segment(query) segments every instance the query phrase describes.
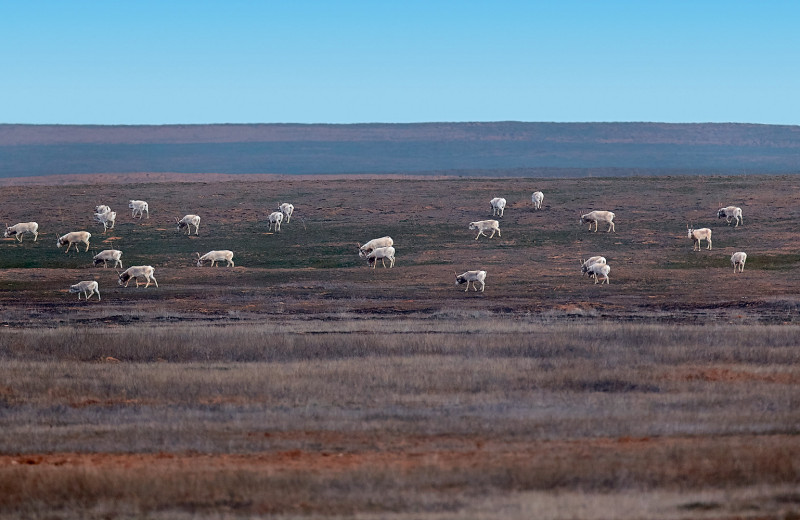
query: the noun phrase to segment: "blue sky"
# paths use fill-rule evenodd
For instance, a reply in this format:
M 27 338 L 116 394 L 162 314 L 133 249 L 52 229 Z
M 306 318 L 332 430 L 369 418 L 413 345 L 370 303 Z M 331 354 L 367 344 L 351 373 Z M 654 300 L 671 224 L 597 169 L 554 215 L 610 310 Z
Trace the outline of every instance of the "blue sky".
M 473 1 L 201 1 L 10 1 L 0 3 L 0 123 L 70 124 L 323 123 L 462 121 L 630 121 L 800 124 L 800 2 L 624 1 L 481 2 Z

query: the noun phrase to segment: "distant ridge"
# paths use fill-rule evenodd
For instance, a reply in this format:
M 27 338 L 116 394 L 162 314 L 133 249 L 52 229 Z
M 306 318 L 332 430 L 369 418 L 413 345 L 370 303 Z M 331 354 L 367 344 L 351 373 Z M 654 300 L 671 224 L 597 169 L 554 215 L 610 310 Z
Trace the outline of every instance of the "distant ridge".
M 133 126 L 71 125 L 28 125 L 0 124 L 0 177 L 63 174 L 120 173 L 137 172 L 315 174 L 387 173 L 507 175 L 563 175 L 566 170 L 579 175 L 607 175 L 641 173 L 800 173 L 800 126 L 788 126 L 724 123 L 684 124 L 646 123 L 560 123 L 478 122 L 468 123 L 362 124 L 238 124 Z

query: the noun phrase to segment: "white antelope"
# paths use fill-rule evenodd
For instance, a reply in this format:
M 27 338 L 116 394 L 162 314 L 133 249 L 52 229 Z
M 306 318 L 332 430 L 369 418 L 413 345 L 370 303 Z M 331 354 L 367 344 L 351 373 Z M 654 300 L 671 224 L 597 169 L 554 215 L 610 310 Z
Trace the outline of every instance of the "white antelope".
M 199 224 L 201 219 L 198 215 L 188 214 L 181 219 L 175 218 L 177 225 L 178 223 L 177 229 L 180 230 L 187 227 L 187 236 L 191 234 L 191 227 L 194 226 L 195 228 L 195 235 L 198 235 L 199 229 Z
M 227 267 L 235 267 L 233 260 L 234 253 L 229 250 L 213 250 L 201 256 L 199 253 L 196 253 L 198 259 L 197 262 L 197 266 L 201 267 L 204 261 L 210 261 L 213 268 L 217 262 L 227 261 Z
M 283 220 L 284 216 L 280 211 L 276 211 L 271 213 L 268 218 L 269 220 L 269 224 L 268 231 L 272 229 L 273 225 L 276 232 L 280 232 L 280 227 Z
M 506 205 L 506 199 L 498 197 L 491 199 L 490 203 L 492 208 L 492 215 L 495 216 L 503 217 L 504 209 Z
M 108 211 L 101 213 L 99 212 L 94 215 L 96 221 L 102 224 L 104 228 L 104 233 L 109 229 L 113 229 L 115 224 L 116 212 L 108 210 Z
M 104 250 L 99 253 L 93 257 L 93 265 L 96 266 L 102 263 L 106 268 L 109 261 L 113 261 L 114 263 L 113 267 L 115 268 L 118 266 L 123 269 L 123 265 L 121 260 L 122 252 L 123 251 L 111 249 L 109 250 Z
M 482 270 L 473 270 L 471 271 L 467 271 L 459 275 L 457 273 L 455 284 L 458 285 L 466 283 L 466 287 L 465 292 L 467 292 L 471 283 L 473 284 L 473 288 L 477 293 L 477 283 L 481 283 L 481 292 L 484 292 L 485 286 L 486 271 Z
M 289 223 L 294 210 L 294 206 L 289 203 L 282 203 L 279 207 L 279 211 L 283 214 L 286 219 L 286 223 Z
M 129 208 L 132 209 L 132 217 L 134 218 L 138 215 L 141 220 L 143 213 L 147 213 L 147 217 L 149 220 L 149 207 L 147 202 L 139 200 L 129 200 Z
M 134 278 L 137 289 L 139 286 L 139 279 L 145 279 L 147 282 L 144 288 L 146 288 L 150 285 L 151 281 L 158 287 L 158 284 L 154 275 L 154 268 L 151 266 L 133 266 L 119 274 L 118 284 L 121 286 L 127 287 L 130 280 Z
M 69 291 L 71 293 L 78 293 L 78 297 L 79 301 L 82 293 L 84 295 L 86 300 L 94 294 L 97 294 L 98 301 L 100 298 L 99 285 L 97 281 L 82 281 L 77 284 L 71 285 Z
M 737 227 L 741 224 L 743 224 L 742 210 L 738 207 L 732 206 L 727 206 L 718 210 L 718 218 L 725 218 L 728 225 L 730 225 L 732 221 L 736 223 L 734 227 Z
M 598 282 L 598 277 L 603 279 L 602 283 L 610 284 L 609 275 L 611 267 L 607 263 L 599 264 L 601 263 L 596 263 L 591 265 L 588 269 L 589 275 L 595 279 L 595 284 L 599 283 Z
M 19 223 L 13 226 L 7 227 L 4 233 L 4 238 L 12 237 L 12 236 L 16 238 L 18 242 L 22 242 L 23 235 L 27 233 L 34 235 L 34 241 L 36 241 L 38 237 L 38 223 L 34 222 L 28 222 L 26 223 Z
M 481 235 L 485 236 L 485 232 L 492 231 L 491 235 L 487 238 L 492 238 L 496 232 L 500 237 L 502 236 L 500 232 L 499 223 L 497 220 L 485 220 L 481 221 L 472 222 L 468 225 L 470 230 L 478 230 L 478 234 L 475 239 L 477 240 Z
M 359 252 L 359 257 L 364 258 L 376 248 L 385 247 L 389 247 L 393 246 L 393 239 L 388 236 L 384 236 L 384 237 L 373 239 L 362 245 L 358 242 Z
M 615 226 L 613 221 L 615 214 L 609 211 L 601 211 L 595 210 L 581 216 L 580 223 L 589 223 L 589 229 L 591 232 L 591 225 L 595 223 L 595 232 L 597 232 L 600 221 L 608 224 L 607 232 L 615 231 Z
M 586 274 L 591 277 L 595 277 L 594 272 L 590 270 L 592 266 L 596 264 L 601 265 L 605 265 L 607 262 L 605 257 L 601 256 L 594 256 L 582 262 L 581 266 L 582 274 Z
M 697 229 L 689 228 L 687 224 L 687 236 L 693 240 L 693 250 L 699 251 L 701 244 L 700 245 L 701 240 L 707 240 L 707 249 L 712 249 L 712 244 L 711 237 L 712 233 L 711 229 L 707 228 L 701 228 Z
M 747 257 L 747 254 L 744 252 L 734 252 L 731 257 L 731 261 L 733 268 L 734 273 L 738 272 L 737 271 L 737 267 L 739 268 L 739 272 L 743 272 Z
M 68 252 L 72 244 L 76 244 L 76 250 L 80 250 L 78 244 L 83 243 L 87 244 L 86 245 L 85 253 L 89 248 L 89 241 L 91 237 L 91 233 L 84 231 L 79 231 L 75 232 L 71 232 L 58 238 L 57 243 L 57 247 L 60 248 L 65 244 L 67 244 L 67 248 L 65 252 L 66 254 Z
M 373 249 L 366 257 L 369 265 L 370 264 L 374 270 L 377 265 L 377 261 L 380 260 L 384 268 L 386 267 L 385 260 L 389 259 L 389 269 L 395 266 L 395 248 L 391 246 L 386 247 L 381 247 Z
M 541 191 L 537 191 L 532 194 L 532 202 L 534 206 L 534 209 L 537 210 L 541 209 L 542 204 L 544 196 L 542 192 Z

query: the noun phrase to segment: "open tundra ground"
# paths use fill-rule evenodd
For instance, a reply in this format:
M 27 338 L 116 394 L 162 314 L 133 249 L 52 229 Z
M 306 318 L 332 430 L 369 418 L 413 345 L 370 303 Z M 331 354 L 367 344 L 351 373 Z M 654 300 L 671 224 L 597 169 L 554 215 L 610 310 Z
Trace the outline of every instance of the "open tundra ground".
M 800 178 L 789 176 L 740 177 L 638 177 L 623 179 L 292 179 L 195 182 L 6 186 L 0 211 L 8 224 L 36 219 L 40 225 L 39 241 L 0 242 L 0 516 L 11 518 L 351 517 L 364 518 L 800 518 L 800 240 Z M 124 265 L 153 264 L 159 288 L 117 287 L 115 270 L 91 267 L 92 254 L 109 247 L 122 249 Z M 356 256 L 356 243 L 387 234 L 395 239 L 397 267 L 370 269 Z M 498 195 L 509 200 L 498 238 L 476 240 L 467 223 L 492 217 L 489 200 Z M 609 258 L 611 285 L 596 285 L 580 275 L 579 260 L 597 254 Z M 592 208 L 615 211 L 617 233 L 589 232 L 577 219 Z M 215 249 L 233 249 L 236 268 L 194 268 L 194 253 Z M 83 228 L 93 233 L 89 253 L 56 249 L 55 237 Z M 466 293 L 454 285 L 454 271 L 486 269 L 486 291 Z M 294 218 L 277 233 L 267 232 L 266 215 L 287 200 L 296 206 Z M 686 223 L 713 228 L 713 249 L 693 252 Z M 79 301 L 67 288 L 82 279 L 99 281 L 102 300 Z M 104 235 L 90 213 L 101 202 L 118 211 L 116 228 Z M 745 224 L 736 230 L 715 217 L 719 203 L 742 206 Z M 188 212 L 202 216 L 199 237 L 181 235 L 173 222 Z M 150 202 L 151 219 L 132 220 L 126 204 L 132 197 Z M 744 273 L 734 275 L 729 256 L 737 250 L 749 253 Z M 544 210 L 534 212 L 529 197 L 535 189 L 545 192 Z

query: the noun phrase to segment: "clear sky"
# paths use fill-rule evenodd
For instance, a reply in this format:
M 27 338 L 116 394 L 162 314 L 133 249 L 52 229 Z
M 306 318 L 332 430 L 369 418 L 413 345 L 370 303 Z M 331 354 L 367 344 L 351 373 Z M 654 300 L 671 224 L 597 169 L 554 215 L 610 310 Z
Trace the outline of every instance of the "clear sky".
M 427 122 L 432 121 L 629 121 L 800 124 L 800 1 L 623 1 L 619 0 L 567 1 L 333 1 L 286 0 L 282 1 L 9 0 L 0 2 L 0 123 L 114 124 Z

